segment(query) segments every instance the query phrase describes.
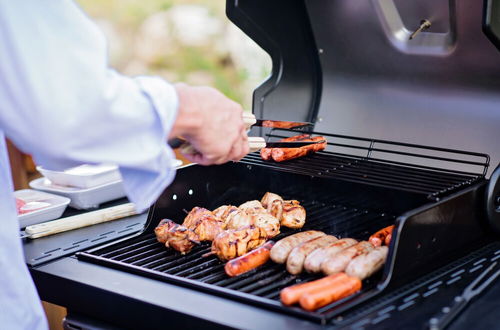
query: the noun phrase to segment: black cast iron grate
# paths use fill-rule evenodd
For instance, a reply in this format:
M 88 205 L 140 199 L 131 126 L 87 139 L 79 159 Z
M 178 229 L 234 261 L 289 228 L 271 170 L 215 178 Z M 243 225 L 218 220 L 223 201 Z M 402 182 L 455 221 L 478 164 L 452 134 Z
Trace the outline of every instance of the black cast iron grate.
M 480 153 L 388 141 L 309 131 L 308 134 L 324 136 L 328 142 L 327 150 L 295 160 L 280 163 L 262 160 L 259 153 L 250 154 L 241 161 L 245 163 L 267 167 L 275 170 L 360 183 L 425 195 L 430 200 L 437 201 L 443 196 L 450 194 L 476 182 L 486 176 L 490 159 L 488 155 Z M 267 135 L 270 142 L 286 137 L 303 133 L 296 130 L 282 129 L 274 129 Z
M 78 253 L 79 258 L 170 282 L 208 291 L 216 294 L 230 297 L 321 322 L 325 322 L 333 316 L 331 309 L 342 302 L 338 302 L 323 308 L 314 313 L 306 312 L 297 307 L 290 308 L 280 305 L 279 294 L 281 289 L 294 284 L 315 279 L 316 275 L 304 274 L 295 276 L 288 273 L 284 266 L 270 262 L 255 270 L 234 278 L 229 278 L 224 271 L 224 263 L 213 256 L 201 257 L 210 250 L 210 244 L 203 244 L 193 249 L 189 254 L 183 255 L 168 249 L 156 241 L 153 233 L 145 233 L 137 237 L 117 242 L 86 252 Z M 308 220 L 302 230 L 316 229 L 341 237 L 352 237 L 358 239 L 366 239 L 374 231 L 395 221 L 395 216 L 380 210 L 360 207 L 341 196 L 319 194 L 307 200 L 301 199 L 308 213 Z M 376 276 L 364 282 L 364 291 L 371 290 L 380 278 Z M 274 239 L 278 240 L 296 231 L 282 227 L 282 233 Z M 282 195 L 286 198 L 297 198 L 301 192 L 297 190 Z

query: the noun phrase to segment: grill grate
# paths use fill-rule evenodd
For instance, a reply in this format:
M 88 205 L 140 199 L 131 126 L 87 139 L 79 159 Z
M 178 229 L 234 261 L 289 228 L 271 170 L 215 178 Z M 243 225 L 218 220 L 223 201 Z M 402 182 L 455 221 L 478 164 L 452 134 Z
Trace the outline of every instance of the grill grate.
M 387 141 L 324 133 L 307 132 L 313 135 L 325 136 L 328 141 L 328 147 L 325 151 L 291 161 L 278 163 L 261 160 L 259 153 L 253 153 L 244 158 L 241 162 L 267 167 L 276 170 L 366 184 L 425 195 L 430 200 L 437 201 L 443 196 L 454 192 L 478 181 L 486 175 L 489 164 L 489 156 L 485 154 Z M 297 130 L 273 129 L 267 136 L 270 141 L 298 134 Z M 431 162 L 436 166 L 424 165 Z
M 284 266 L 270 262 L 260 268 L 230 279 L 224 272 L 224 263 L 220 261 L 214 256 L 202 257 L 202 255 L 210 251 L 210 245 L 206 243 L 194 248 L 189 254 L 182 255 L 172 250 L 167 249 L 161 244 L 157 242 L 153 233 L 144 233 L 138 237 L 102 247 L 92 251 L 80 253 L 79 258 L 105 264 L 161 279 L 170 282 L 200 286 L 212 292 L 231 296 L 235 298 L 244 297 L 246 301 L 262 304 L 272 308 L 320 321 L 324 321 L 330 317 L 328 311 L 333 305 L 324 308 L 316 313 L 309 313 L 295 307 L 291 308 L 283 307 L 279 301 L 279 294 L 280 290 L 293 284 L 316 279 L 316 275 L 304 274 L 297 276 L 289 274 Z M 342 237 L 351 237 L 359 239 L 365 239 L 374 231 L 395 221 L 395 216 L 380 210 L 357 207 L 343 197 L 328 195 L 322 196 L 311 196 L 313 201 L 303 201 L 304 206 L 308 212 L 308 220 L 302 230 L 320 230 Z M 278 240 L 296 231 L 286 228 L 282 228 L 282 233 L 274 239 Z M 372 279 L 364 282 L 364 289 L 370 289 L 378 279 Z M 282 194 L 286 198 L 297 198 L 299 191 L 289 194 Z

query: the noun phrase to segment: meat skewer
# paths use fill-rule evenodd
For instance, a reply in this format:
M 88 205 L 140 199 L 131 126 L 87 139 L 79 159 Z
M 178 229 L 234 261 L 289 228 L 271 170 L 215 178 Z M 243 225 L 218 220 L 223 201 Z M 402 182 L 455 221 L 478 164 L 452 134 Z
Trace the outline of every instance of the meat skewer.
M 265 243 L 268 235 L 265 230 L 259 227 L 251 227 L 244 228 L 237 230 L 226 230 L 219 233 L 212 242 L 212 253 L 216 254 L 221 260 L 229 260 L 243 255 L 249 251 Z
M 199 207 L 194 207 L 188 214 L 184 220 L 183 225 L 187 228 L 195 232 L 198 236 L 200 241 L 212 241 L 223 229 L 225 225 L 223 221 L 215 216 L 212 212 L 206 209 Z

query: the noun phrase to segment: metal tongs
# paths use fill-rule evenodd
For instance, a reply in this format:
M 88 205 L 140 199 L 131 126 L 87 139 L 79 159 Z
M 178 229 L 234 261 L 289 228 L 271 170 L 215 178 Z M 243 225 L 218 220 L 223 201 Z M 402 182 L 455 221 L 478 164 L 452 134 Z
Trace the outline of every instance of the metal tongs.
M 464 310 L 473 298 L 485 290 L 489 285 L 493 283 L 500 274 L 500 270 L 498 270 L 488 277 L 479 285 L 478 284 L 497 266 L 497 262 L 494 262 L 484 271 L 469 285 L 465 288 L 461 295 L 455 297 L 451 306 L 445 307 L 437 314 L 429 320 L 429 329 L 433 330 L 444 329 Z
M 298 122 L 284 121 L 261 119 L 257 119 L 252 113 L 243 113 L 243 120 L 247 128 L 248 129 L 253 126 L 276 128 L 295 129 L 313 125 L 311 122 Z M 326 141 L 303 142 L 299 141 L 293 142 L 266 142 L 263 137 L 248 137 L 251 152 L 257 151 L 263 148 L 299 148 L 308 145 L 319 143 L 323 143 Z M 182 138 L 175 138 L 168 141 L 168 144 L 174 149 L 180 148 L 187 153 L 195 153 L 194 149 Z

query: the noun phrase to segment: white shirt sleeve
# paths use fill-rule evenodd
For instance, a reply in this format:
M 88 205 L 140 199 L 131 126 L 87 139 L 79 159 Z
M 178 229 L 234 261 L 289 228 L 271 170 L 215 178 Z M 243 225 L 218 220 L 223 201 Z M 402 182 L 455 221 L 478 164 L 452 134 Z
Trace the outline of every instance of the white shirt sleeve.
M 175 120 L 178 100 L 174 87 L 158 77 L 140 77 L 132 78 L 121 75 L 108 67 L 106 41 L 99 29 L 71 0 L 26 0 L 20 1 L 0 0 L 0 126 L 13 141 L 24 151 L 33 155 L 37 163 L 47 168 L 60 169 L 83 163 L 113 163 L 119 165 L 128 196 L 140 210 L 147 208 L 173 179 L 175 171 L 170 165 L 174 155 L 166 143 L 168 133 Z

